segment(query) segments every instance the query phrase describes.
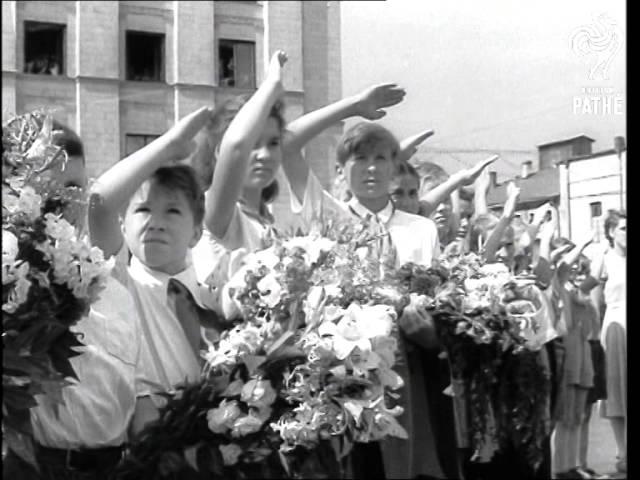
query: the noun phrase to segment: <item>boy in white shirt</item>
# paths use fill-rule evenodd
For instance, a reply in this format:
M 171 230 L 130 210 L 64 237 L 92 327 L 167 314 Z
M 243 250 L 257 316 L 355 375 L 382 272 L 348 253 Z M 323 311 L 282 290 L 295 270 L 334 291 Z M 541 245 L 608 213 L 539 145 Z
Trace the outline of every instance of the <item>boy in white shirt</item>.
M 178 385 L 187 381 L 198 381 L 200 374 L 200 348 L 209 335 L 215 336 L 222 328 L 219 318 L 212 310 L 216 310 L 217 300 L 211 291 L 197 282 L 193 266 L 188 259 L 188 251 L 200 240 L 204 210 L 204 197 L 194 170 L 189 165 L 176 165 L 176 161 L 187 157 L 193 148 L 192 138 L 214 114 L 209 108 L 202 108 L 184 118 L 160 138 L 111 167 L 93 185 L 89 218 L 93 242 L 104 250 L 106 257 L 118 254 L 117 265 L 136 301 L 142 324 L 143 338 L 152 359 L 152 365 L 144 372 L 146 389 L 141 393 L 141 421 L 153 420 L 164 399 L 156 394 L 167 392 L 172 393 Z M 190 306 L 189 312 L 178 311 L 178 295 L 186 299 Z M 127 269 L 125 256 L 127 247 L 133 256 Z M 124 209 L 124 215 L 120 221 L 120 213 Z

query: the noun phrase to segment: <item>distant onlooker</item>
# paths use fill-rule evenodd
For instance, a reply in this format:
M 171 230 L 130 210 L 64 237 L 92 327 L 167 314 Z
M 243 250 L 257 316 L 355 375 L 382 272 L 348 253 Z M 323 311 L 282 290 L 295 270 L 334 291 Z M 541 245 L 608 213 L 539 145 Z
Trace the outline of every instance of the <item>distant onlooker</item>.
M 596 289 L 596 297 L 604 296 L 606 310 L 601 331 L 601 342 L 605 352 L 607 399 L 601 401 L 601 413 L 603 417 L 609 418 L 614 434 L 618 453 L 616 467 L 619 472 L 626 472 L 627 466 L 626 438 L 627 418 L 627 360 L 626 337 L 626 257 L 627 249 L 626 226 L 626 213 L 614 210 L 610 210 L 604 224 L 606 237 L 611 247 L 605 254 L 599 265 L 594 268 L 594 276 L 604 282 L 604 291 Z M 597 300 L 596 305 L 601 303 Z

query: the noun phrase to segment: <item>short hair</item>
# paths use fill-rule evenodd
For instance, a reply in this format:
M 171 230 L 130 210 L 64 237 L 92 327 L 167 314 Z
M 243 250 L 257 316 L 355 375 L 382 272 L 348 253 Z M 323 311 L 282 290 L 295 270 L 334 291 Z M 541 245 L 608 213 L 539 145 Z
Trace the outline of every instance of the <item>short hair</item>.
M 81 157 L 84 164 L 84 149 L 82 140 L 76 132 L 68 126 L 54 118 L 51 118 L 52 137 L 50 142 L 54 145 L 59 147 L 66 152 L 67 156 L 74 156 Z M 44 125 L 46 115 L 38 113 L 33 117 L 41 130 Z
M 615 229 L 618 225 L 621 218 L 626 218 L 626 212 L 621 210 L 609 209 L 604 224 L 604 233 L 609 243 L 613 248 L 613 238 L 610 234 L 610 229 Z
M 473 190 L 461 187 L 460 189 L 459 187 L 459 194 L 460 200 L 466 201 L 469 202 L 473 202 L 474 200 L 474 194 Z
M 205 207 L 204 193 L 202 189 L 195 170 L 191 166 L 182 164 L 158 168 L 151 176 L 149 180 L 157 183 L 158 185 L 173 191 L 179 191 L 184 193 L 194 218 L 195 225 L 198 225 L 202 223 L 204 217 Z
M 395 176 L 409 175 L 413 177 L 417 180 L 419 186 L 420 184 L 420 176 L 414 166 L 407 162 L 401 162 L 397 164 Z
M 269 118 L 274 118 L 278 125 L 278 127 L 281 132 L 285 130 L 286 122 L 284 115 L 284 108 L 285 106 L 283 100 L 277 100 L 274 104 L 271 109 L 269 114 Z
M 344 166 L 349 157 L 356 153 L 382 145 L 390 148 L 393 160 L 396 158 L 400 148 L 399 143 L 395 136 L 387 129 L 381 125 L 373 122 L 360 122 L 347 130 L 340 139 L 337 146 L 337 160 L 340 165 Z
M 449 175 L 443 168 L 436 164 L 431 162 L 422 162 L 417 168 L 422 179 L 420 186 L 420 190 L 421 196 L 425 194 L 433 188 L 445 182 L 449 177 Z

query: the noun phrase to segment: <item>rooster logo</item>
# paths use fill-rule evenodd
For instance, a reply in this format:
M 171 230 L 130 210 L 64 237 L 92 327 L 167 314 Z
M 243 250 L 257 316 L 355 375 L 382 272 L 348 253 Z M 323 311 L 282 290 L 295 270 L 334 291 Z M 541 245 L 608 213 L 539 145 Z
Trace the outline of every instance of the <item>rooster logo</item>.
M 593 24 L 580 26 L 573 31 L 571 35 L 571 44 L 573 52 L 590 66 L 589 75 L 589 80 L 605 80 L 609 79 L 608 72 L 612 61 L 616 53 L 621 49 L 623 40 L 623 35 L 617 23 L 606 14 L 602 14 L 593 17 Z

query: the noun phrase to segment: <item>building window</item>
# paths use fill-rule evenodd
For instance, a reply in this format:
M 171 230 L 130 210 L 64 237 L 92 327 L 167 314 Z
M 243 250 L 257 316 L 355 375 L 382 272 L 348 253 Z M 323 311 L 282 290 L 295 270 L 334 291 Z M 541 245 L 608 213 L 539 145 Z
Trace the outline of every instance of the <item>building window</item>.
M 165 35 L 153 33 L 132 31 L 126 31 L 126 79 L 134 81 L 153 81 L 160 82 L 164 81 L 164 51 Z
M 591 217 L 593 218 L 600 217 L 602 214 L 602 206 L 601 202 L 592 202 L 591 204 L 590 202 L 590 207 Z
M 30 21 L 24 21 L 25 42 L 24 49 L 25 54 L 24 73 L 55 75 L 62 75 L 64 72 L 64 41 L 65 25 L 59 24 Z
M 130 155 L 153 141 L 159 137 L 159 135 L 135 134 L 126 134 L 125 139 L 125 157 Z
M 219 68 L 219 85 L 225 87 L 230 87 L 250 89 L 255 88 L 255 43 L 251 42 L 230 40 L 219 40 L 218 58 Z

